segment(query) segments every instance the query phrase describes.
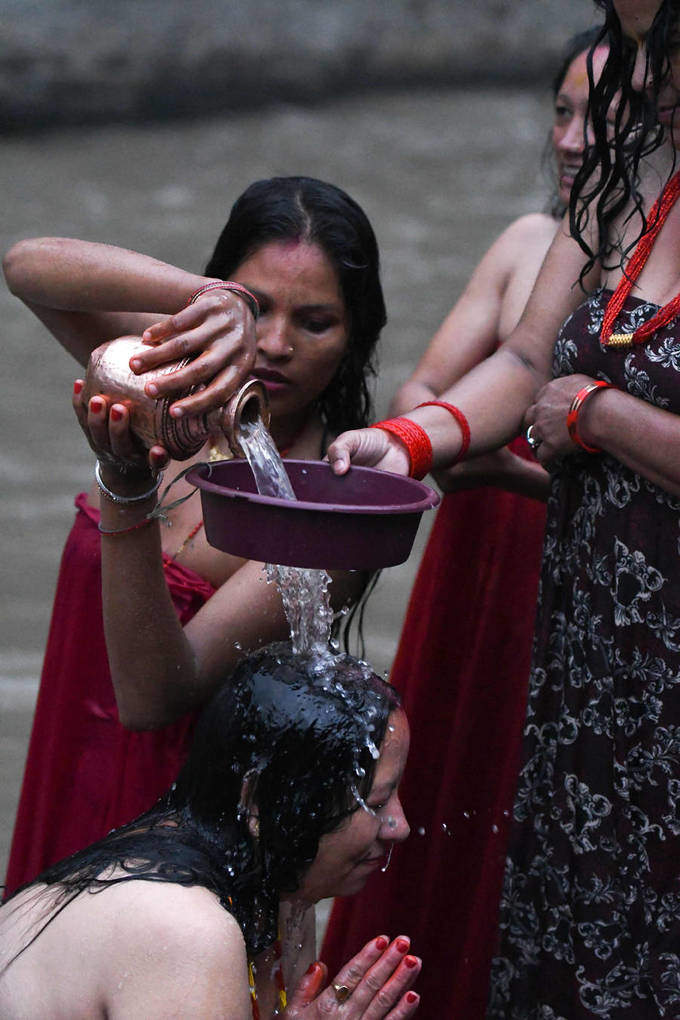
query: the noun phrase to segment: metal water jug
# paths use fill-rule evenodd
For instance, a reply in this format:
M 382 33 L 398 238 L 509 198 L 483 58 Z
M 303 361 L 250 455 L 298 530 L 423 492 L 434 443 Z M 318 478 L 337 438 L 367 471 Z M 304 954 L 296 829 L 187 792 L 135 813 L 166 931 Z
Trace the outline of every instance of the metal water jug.
M 265 427 L 269 427 L 270 413 L 266 389 L 261 381 L 252 379 L 241 386 L 223 406 L 202 414 L 172 418 L 168 411 L 172 403 L 195 392 L 195 386 L 169 397 L 153 398 L 144 389 L 149 374 L 136 375 L 130 368 L 130 358 L 149 348 L 136 336 L 124 336 L 103 344 L 91 352 L 81 398 L 84 407 L 94 395 L 103 395 L 113 402 L 125 404 L 128 409 L 132 431 L 147 450 L 157 444 L 164 447 L 172 459 L 182 461 L 195 455 L 210 436 L 223 432 L 235 457 L 244 457 L 239 438 L 241 422 L 261 419 Z M 193 359 L 186 357 L 153 370 L 153 376 L 170 374 L 186 366 Z

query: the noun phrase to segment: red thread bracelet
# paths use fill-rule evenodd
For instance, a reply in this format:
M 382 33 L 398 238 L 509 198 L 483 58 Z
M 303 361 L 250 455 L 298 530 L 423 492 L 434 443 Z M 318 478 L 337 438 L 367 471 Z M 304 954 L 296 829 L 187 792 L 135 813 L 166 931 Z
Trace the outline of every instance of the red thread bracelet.
M 406 447 L 409 457 L 409 475 L 417 479 L 422 479 L 430 470 L 432 463 L 432 447 L 428 434 L 421 426 L 407 418 L 400 417 L 376 423 L 369 427 L 378 428 L 394 435 L 401 440 Z
M 241 284 L 231 281 L 214 281 L 201 287 L 192 294 L 188 302 L 186 307 L 194 303 L 202 295 L 213 290 L 219 289 L 231 291 L 241 296 L 246 302 L 252 313 L 255 320 L 259 318 L 259 304 L 255 296 L 246 288 Z
M 135 524 L 122 529 L 114 529 L 110 530 L 102 528 L 100 521 L 98 528 L 101 535 L 108 536 L 113 536 L 125 534 L 138 530 L 152 523 L 155 517 L 150 515 Z
M 455 419 L 459 425 L 462 432 L 461 447 L 456 457 L 450 466 L 452 466 L 465 458 L 469 448 L 471 437 L 469 424 L 464 414 L 456 406 L 441 400 L 433 400 L 421 403 L 416 407 L 436 406 L 441 407 L 449 412 Z
M 567 415 L 566 422 L 568 433 L 573 442 L 589 453 L 601 453 L 601 448 L 591 446 L 585 443 L 578 431 L 578 418 L 585 402 L 593 393 L 603 388 L 612 388 L 612 384 L 602 380 L 597 380 L 589 383 L 578 391 L 573 399 Z

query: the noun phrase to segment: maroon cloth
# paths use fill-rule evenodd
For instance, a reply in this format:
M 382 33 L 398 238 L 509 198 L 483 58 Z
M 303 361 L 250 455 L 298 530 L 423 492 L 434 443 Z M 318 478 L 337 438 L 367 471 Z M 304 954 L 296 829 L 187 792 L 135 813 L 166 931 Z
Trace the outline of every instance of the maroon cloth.
M 76 497 L 77 515 L 63 552 L 47 646 L 12 845 L 6 883 L 8 893 L 37 876 L 45 867 L 93 842 L 149 808 L 172 782 L 185 756 L 195 717 L 192 713 L 163 729 L 151 732 L 130 732 L 119 723 L 106 652 L 102 617 L 99 512 L 88 505 L 85 493 Z M 166 557 L 163 566 L 169 591 L 181 622 L 186 623 L 215 591 L 207 581 Z
M 395 849 L 387 874 L 376 873 L 358 896 L 335 902 L 321 956 L 333 974 L 374 935 L 411 935 L 413 951 L 424 959 L 417 985 L 423 1017 L 474 1019 L 484 1017 L 509 823 L 517 775 L 535 616 L 545 506 L 537 501 L 488 488 L 444 497 L 412 593 L 391 680 L 402 693 L 411 728 L 411 748 L 400 795 L 412 830 L 407 843 Z

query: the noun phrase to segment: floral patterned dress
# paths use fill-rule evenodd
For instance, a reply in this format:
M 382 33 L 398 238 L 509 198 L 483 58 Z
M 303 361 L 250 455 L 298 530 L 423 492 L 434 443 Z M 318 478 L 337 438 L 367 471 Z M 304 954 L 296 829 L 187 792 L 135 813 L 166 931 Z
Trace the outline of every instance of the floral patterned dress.
M 493 965 L 488 1018 L 508 1020 L 640 1020 L 680 1017 L 680 500 L 608 456 L 583 454 L 566 457 L 554 478 L 547 523 L 522 768 L 519 778 L 501 908 L 500 949 Z M 563 324 L 554 351 L 554 375 L 581 373 L 607 381 L 639 398 L 674 413 L 680 413 L 680 322 L 670 322 L 645 344 L 626 350 L 604 350 L 598 340 L 609 291 L 597 291 Z M 616 328 L 630 333 L 656 312 L 657 306 L 629 297 Z

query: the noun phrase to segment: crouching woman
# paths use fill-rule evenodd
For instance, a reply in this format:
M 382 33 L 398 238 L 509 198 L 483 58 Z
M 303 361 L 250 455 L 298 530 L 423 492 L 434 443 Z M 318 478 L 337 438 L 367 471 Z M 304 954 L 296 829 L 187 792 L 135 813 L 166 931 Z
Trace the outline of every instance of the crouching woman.
M 315 959 L 313 904 L 325 897 L 355 893 L 409 831 L 397 793 L 408 750 L 408 726 L 395 691 L 362 663 L 346 655 L 317 658 L 294 655 L 286 644 L 272 645 L 244 659 L 203 712 L 188 759 L 176 783 L 148 813 L 44 872 L 35 882 L 21 888 L 0 910 L 0 1015 L 10 1020 L 25 1016 L 139 1018 L 195 1017 L 246 1020 L 283 1016 L 291 1020 L 338 1016 L 348 1020 L 402 1020 L 413 1015 L 420 999 L 410 988 L 422 965 L 410 952 L 408 938 L 377 935 L 329 982 L 325 966 Z

